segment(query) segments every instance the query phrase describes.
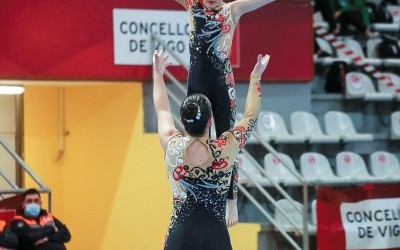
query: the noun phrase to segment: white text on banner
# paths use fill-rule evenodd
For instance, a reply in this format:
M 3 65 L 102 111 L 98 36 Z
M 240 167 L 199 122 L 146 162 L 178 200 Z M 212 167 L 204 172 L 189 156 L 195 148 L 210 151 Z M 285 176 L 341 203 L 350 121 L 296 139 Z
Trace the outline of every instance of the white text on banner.
M 346 245 L 346 249 L 386 249 L 400 247 L 400 198 L 388 198 L 384 199 L 371 199 L 353 203 L 342 203 L 340 207 L 341 219 L 345 231 Z

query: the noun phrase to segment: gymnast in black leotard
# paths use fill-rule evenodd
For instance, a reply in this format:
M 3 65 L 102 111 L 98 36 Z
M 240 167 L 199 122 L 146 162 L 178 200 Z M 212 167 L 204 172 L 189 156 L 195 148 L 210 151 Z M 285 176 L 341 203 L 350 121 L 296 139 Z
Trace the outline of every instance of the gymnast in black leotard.
M 205 95 L 210 100 L 214 117 L 216 136 L 218 137 L 226 131 L 232 128 L 235 122 L 235 86 L 233 72 L 229 58 L 231 50 L 232 41 L 236 25 L 242 15 L 274 1 L 275 0 L 238 0 L 228 3 L 224 3 L 223 0 L 175 0 L 184 6 L 189 11 L 190 42 L 190 66 L 188 80 L 188 96 L 195 93 L 200 93 Z M 236 183 L 238 179 L 237 172 L 237 164 L 236 162 L 233 172 L 228 196 L 227 225 L 231 226 L 237 223 L 237 209 L 236 205 L 237 191 Z
M 225 132 L 215 140 L 210 137 L 208 132 L 212 118 L 211 105 L 207 97 L 201 94 L 194 94 L 186 98 L 180 107 L 181 120 L 185 128 L 186 135 L 181 134 L 176 128 L 172 116 L 163 76 L 166 65 L 166 56 L 156 51 L 153 58 L 153 73 L 154 78 L 153 97 L 157 118 L 158 132 L 165 155 L 166 168 L 171 188 L 173 204 L 173 211 L 165 243 L 164 250 L 231 250 L 232 248 L 225 220 L 226 203 L 231 175 L 238 152 L 242 149 L 255 126 L 260 108 L 261 96 L 260 80 L 269 60 L 269 55 L 259 56 L 250 77 L 250 81 L 243 118 L 231 129 Z

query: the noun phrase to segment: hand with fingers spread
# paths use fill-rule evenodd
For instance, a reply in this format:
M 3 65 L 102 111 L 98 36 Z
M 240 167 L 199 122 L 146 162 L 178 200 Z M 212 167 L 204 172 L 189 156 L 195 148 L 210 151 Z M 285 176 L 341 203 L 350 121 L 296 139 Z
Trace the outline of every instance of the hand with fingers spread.
M 172 64 L 169 62 L 167 62 L 169 55 L 165 53 L 163 53 L 163 50 L 158 51 L 156 49 L 153 55 L 153 69 L 154 73 L 155 73 L 163 75 L 165 71 L 166 67 L 170 66 Z
M 260 54 L 258 56 L 256 65 L 255 65 L 253 70 L 251 74 L 252 75 L 257 76 L 261 76 L 265 70 L 267 66 L 270 59 L 270 55 L 266 54 L 267 55 L 263 56 Z

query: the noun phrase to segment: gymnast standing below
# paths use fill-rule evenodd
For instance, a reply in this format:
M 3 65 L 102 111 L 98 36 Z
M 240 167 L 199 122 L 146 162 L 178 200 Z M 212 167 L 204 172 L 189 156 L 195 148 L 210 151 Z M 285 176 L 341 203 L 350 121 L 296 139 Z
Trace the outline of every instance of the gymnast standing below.
M 195 93 L 199 93 L 204 95 L 209 99 L 211 103 L 217 137 L 234 126 L 236 113 L 235 109 L 236 105 L 234 76 L 229 58 L 231 51 L 231 46 L 235 28 L 241 16 L 246 13 L 257 9 L 275 0 L 238 0 L 228 3 L 224 3 L 223 0 L 175 0 L 187 9 L 189 13 L 189 19 L 190 35 L 189 39 L 190 53 L 190 66 L 188 80 L 188 96 Z M 238 219 L 237 206 L 237 163 L 235 163 L 231 178 L 227 203 L 227 207 L 226 222 L 228 226 L 232 226 L 237 223 Z
M 238 153 L 244 146 L 251 132 L 254 128 L 260 108 L 261 96 L 260 78 L 269 61 L 269 55 L 259 55 L 255 66 L 251 74 L 249 88 L 246 100 L 244 115 L 238 124 L 231 129 L 226 131 L 215 140 L 211 139 L 209 133 L 212 117 L 211 104 L 206 96 L 202 94 L 194 94 L 187 97 L 183 102 L 180 109 L 181 120 L 187 135 L 183 135 L 176 129 L 172 116 L 169 102 L 163 77 L 165 68 L 170 64 L 166 62 L 167 56 L 155 51 L 153 58 L 153 72 L 154 76 L 153 97 L 157 118 L 158 132 L 161 144 L 165 152 L 165 158 L 173 199 L 173 211 L 165 243 L 164 250 L 232 250 L 225 219 L 227 194 L 234 164 Z

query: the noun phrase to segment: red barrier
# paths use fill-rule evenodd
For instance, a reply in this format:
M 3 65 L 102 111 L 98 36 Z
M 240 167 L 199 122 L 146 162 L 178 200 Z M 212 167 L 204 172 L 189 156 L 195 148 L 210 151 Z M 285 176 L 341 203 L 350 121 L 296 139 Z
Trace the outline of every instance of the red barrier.
M 112 12 L 114 8 L 172 10 L 182 10 L 181 6 L 172 0 L 133 1 L 129 0 L 112 1 L 100 0 L 73 1 L 29 0 L 20 1 L 10 0 L 2 0 L 0 4 L 0 21 L 1 25 L 0 48 L 0 79 L 67 79 L 92 80 L 151 80 L 151 73 L 150 66 L 136 66 L 114 65 L 113 42 L 113 19 Z M 240 55 L 238 55 L 240 67 L 234 69 L 236 81 L 247 81 L 256 57 L 257 53 L 269 53 L 272 57 L 266 76 L 268 80 L 283 81 L 311 81 L 313 77 L 312 38 L 312 7 L 309 1 L 297 0 L 290 1 L 277 1 L 254 12 L 245 15 L 240 22 Z M 188 73 L 179 67 L 173 67 L 171 71 L 181 79 L 186 79 Z
M 367 184 L 361 187 L 336 188 L 326 187 L 319 187 L 317 193 L 317 239 L 318 249 L 327 250 L 362 249 L 400 249 L 400 184 L 381 184 L 377 185 Z

